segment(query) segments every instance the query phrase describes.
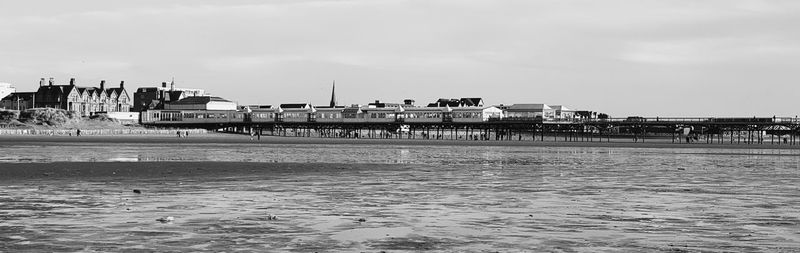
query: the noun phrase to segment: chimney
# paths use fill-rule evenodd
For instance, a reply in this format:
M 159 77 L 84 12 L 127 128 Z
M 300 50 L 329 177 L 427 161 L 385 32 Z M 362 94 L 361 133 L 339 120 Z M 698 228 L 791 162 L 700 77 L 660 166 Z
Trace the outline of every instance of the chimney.
M 54 84 L 54 79 L 55 78 L 51 77 L 49 79 L 48 85 L 49 83 L 49 86 L 53 86 Z
M 75 84 L 75 78 L 71 78 L 70 81 L 70 86 L 74 86 Z
M 166 83 L 168 82 L 162 82 L 162 88 L 166 88 Z
M 100 88 L 101 90 L 105 90 L 105 80 L 101 80 L 100 84 Z
M 120 88 L 124 88 L 124 80 L 120 82 Z
M 40 87 L 45 85 L 45 78 L 41 78 L 39 83 L 40 85 Z

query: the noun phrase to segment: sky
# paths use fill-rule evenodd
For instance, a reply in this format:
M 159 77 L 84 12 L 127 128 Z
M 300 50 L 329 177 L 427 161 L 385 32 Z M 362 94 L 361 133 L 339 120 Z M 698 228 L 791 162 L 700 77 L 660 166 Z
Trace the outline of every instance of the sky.
M 214 95 L 243 104 L 309 103 L 327 106 L 334 79 L 339 105 L 364 104 L 374 101 L 399 102 L 409 98 L 423 105 L 441 98 L 482 97 L 487 105 L 526 103 L 542 103 L 607 113 L 613 117 L 640 116 L 680 117 L 731 116 L 795 116 L 800 114 L 800 1 L 720 0 L 419 0 L 324 0 L 202 1 L 140 0 L 0 1 L 0 82 L 11 83 L 20 91 L 35 91 L 40 78 L 54 77 L 60 85 L 75 77 L 79 86 L 98 86 L 101 79 L 115 86 L 123 79 L 131 95 L 136 87 L 154 87 L 174 78 L 176 87 L 204 89 Z

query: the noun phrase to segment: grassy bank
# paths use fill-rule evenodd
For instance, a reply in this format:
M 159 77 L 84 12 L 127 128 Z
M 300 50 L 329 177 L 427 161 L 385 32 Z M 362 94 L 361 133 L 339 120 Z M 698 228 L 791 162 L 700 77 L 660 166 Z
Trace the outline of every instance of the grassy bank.
M 82 136 L 98 135 L 103 136 L 126 135 L 176 135 L 177 129 L 159 129 L 147 128 L 137 125 L 124 125 L 113 119 L 100 115 L 89 117 L 81 117 L 72 112 L 64 110 L 51 108 L 36 108 L 22 111 L 8 110 L 4 110 L 0 109 L 0 135 L 13 136 L 26 136 L 30 135 L 45 136 L 77 136 L 79 130 Z M 188 133 L 191 135 L 207 134 L 207 131 L 203 129 L 179 129 L 183 134 Z

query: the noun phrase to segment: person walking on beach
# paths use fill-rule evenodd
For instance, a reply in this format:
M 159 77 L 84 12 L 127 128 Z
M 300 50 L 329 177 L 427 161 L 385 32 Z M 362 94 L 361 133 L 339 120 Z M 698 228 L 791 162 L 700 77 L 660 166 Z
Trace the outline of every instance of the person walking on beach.
M 189 134 L 189 131 L 188 130 L 184 132 L 184 138 L 188 138 Z
M 79 137 L 80 137 L 81 131 L 80 129 L 76 129 L 76 136 Z
M 180 138 L 181 138 L 181 133 L 178 129 L 177 133 L 177 137 Z

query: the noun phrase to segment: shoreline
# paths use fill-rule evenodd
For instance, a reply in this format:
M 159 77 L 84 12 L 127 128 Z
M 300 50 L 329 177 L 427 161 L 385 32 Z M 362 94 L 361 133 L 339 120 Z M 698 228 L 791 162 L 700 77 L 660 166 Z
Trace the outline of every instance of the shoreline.
M 53 136 L 31 135 L 0 135 L 0 146 L 25 144 L 62 143 L 105 143 L 156 144 L 161 143 L 178 144 L 182 143 L 191 144 L 231 144 L 254 145 L 388 145 L 415 146 L 518 146 L 541 147 L 597 147 L 620 148 L 694 148 L 717 149 L 767 149 L 800 150 L 800 145 L 780 144 L 771 144 L 766 140 L 764 144 L 726 143 L 721 144 L 695 143 L 672 143 L 670 139 L 649 139 L 642 142 L 634 142 L 629 139 L 615 139 L 599 141 L 557 141 L 507 140 L 503 141 L 489 140 L 436 140 L 414 139 L 349 139 L 335 138 L 301 137 L 261 136 L 260 140 L 255 139 L 251 140 L 249 135 L 210 133 L 205 134 L 191 135 L 187 138 L 178 138 L 173 135 L 151 135 L 145 134 L 89 136 Z
M 0 182 L 21 179 L 67 179 L 71 178 L 88 179 L 163 179 L 196 178 L 204 179 L 215 178 L 222 181 L 226 177 L 252 177 L 274 176 L 285 174 L 324 173 L 335 173 L 342 170 L 356 171 L 365 170 L 378 170 L 375 164 L 309 163 L 283 162 L 278 163 L 262 162 L 231 162 L 201 161 L 115 162 L 104 161 L 98 162 L 69 162 L 60 161 L 48 163 L 46 167 L 39 163 L 4 163 L 0 173 Z M 380 170 L 387 170 L 399 168 L 407 165 L 395 164 L 380 164 Z

